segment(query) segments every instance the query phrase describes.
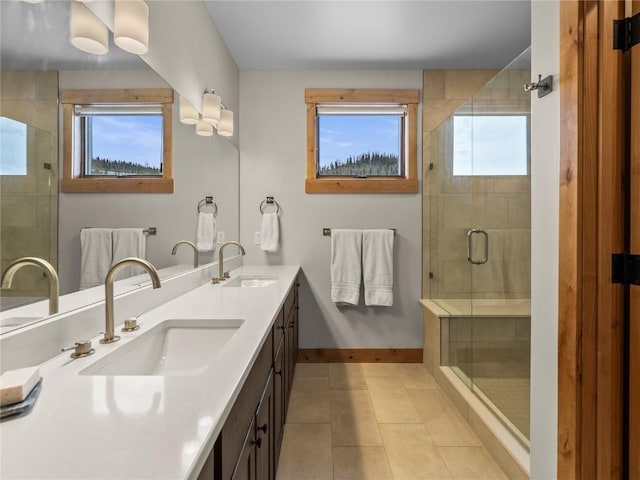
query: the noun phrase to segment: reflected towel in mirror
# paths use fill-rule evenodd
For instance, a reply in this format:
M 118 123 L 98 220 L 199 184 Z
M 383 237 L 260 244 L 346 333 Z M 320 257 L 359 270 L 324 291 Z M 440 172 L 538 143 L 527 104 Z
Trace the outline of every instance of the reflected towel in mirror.
M 125 258 L 133 257 L 145 259 L 146 253 L 146 239 L 143 228 L 119 228 L 112 231 L 113 247 L 113 256 L 112 263 L 114 264 Z M 119 279 L 127 278 L 145 273 L 143 268 L 136 266 L 128 266 L 119 270 L 117 277 Z
M 80 233 L 81 249 L 81 266 L 80 289 L 84 289 L 94 287 L 99 285 L 103 285 L 107 274 L 111 266 L 112 258 L 112 229 L 108 228 L 83 228 Z
M 214 213 L 210 212 L 199 212 L 198 217 L 196 237 L 196 246 L 198 251 L 204 252 L 213 251 L 215 248 L 215 241 L 217 233 L 217 224 L 215 218 Z

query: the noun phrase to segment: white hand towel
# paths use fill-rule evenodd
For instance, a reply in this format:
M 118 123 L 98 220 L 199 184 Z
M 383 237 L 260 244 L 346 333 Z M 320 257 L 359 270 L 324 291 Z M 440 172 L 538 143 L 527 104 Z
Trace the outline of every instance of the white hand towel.
M 332 229 L 331 238 L 331 295 L 332 301 L 339 305 L 358 305 L 359 301 L 362 271 L 361 264 L 362 240 L 362 230 Z
M 81 262 L 80 289 L 84 289 L 93 287 L 103 285 L 107 274 L 111 266 L 112 260 L 112 230 L 105 228 L 85 228 L 80 231 L 81 251 Z
M 215 250 L 215 244 L 217 232 L 217 224 L 213 213 L 209 212 L 200 212 L 198 216 L 196 239 L 196 246 L 199 252 L 206 252 Z
M 265 213 L 262 215 L 261 236 L 261 250 L 268 252 L 277 252 L 279 248 L 279 218 L 277 213 L 273 212 L 274 213 Z
M 113 240 L 113 264 L 125 258 L 132 257 L 136 257 L 141 259 L 145 259 L 146 251 L 146 239 L 142 228 L 121 228 L 113 230 L 112 234 Z M 116 279 L 122 279 L 127 278 L 145 273 L 145 271 L 142 267 L 134 266 L 128 266 L 118 271 Z
M 372 306 L 393 306 L 393 249 L 394 235 L 392 230 L 388 229 L 382 230 L 364 230 L 363 235 L 363 251 L 362 258 L 365 293 L 365 305 Z

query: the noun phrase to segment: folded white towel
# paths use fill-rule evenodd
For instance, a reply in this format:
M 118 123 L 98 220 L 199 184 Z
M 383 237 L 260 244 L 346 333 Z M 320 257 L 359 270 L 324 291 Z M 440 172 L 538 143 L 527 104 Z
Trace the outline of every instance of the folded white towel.
M 215 250 L 215 244 L 217 232 L 217 224 L 213 213 L 209 212 L 199 212 L 197 225 L 196 240 L 197 251 L 206 252 Z
M 262 217 L 261 234 L 261 250 L 268 252 L 277 252 L 279 248 L 279 218 L 277 213 L 274 212 L 270 213 L 263 213 Z
M 112 264 L 112 229 L 104 228 L 85 228 L 80 231 L 81 251 L 81 260 L 80 289 L 90 288 L 104 284 L 106 276 Z
M 362 271 L 361 264 L 362 240 L 362 230 L 336 229 L 332 229 L 331 238 L 331 295 L 332 301 L 339 305 L 358 305 L 359 301 Z
M 363 235 L 363 251 L 362 255 L 363 273 L 365 292 L 365 305 L 372 306 L 393 306 L 393 249 L 394 235 L 392 230 L 388 229 L 383 230 L 364 230 Z
M 112 234 L 113 240 L 113 264 L 125 258 L 132 257 L 136 257 L 141 259 L 145 259 L 146 251 L 146 239 L 144 233 L 143 228 L 120 228 L 113 230 Z M 142 267 L 134 266 L 128 266 L 118 271 L 117 279 L 122 279 L 127 278 L 145 273 L 145 271 Z

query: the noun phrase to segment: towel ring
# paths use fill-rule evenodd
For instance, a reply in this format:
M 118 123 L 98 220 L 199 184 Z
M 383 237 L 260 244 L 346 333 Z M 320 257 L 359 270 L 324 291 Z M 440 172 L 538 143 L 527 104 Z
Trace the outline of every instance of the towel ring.
M 213 201 L 213 197 L 206 197 L 203 199 L 198 203 L 197 210 L 198 213 L 201 213 L 201 209 L 203 206 L 210 205 L 214 208 L 213 215 L 215 218 L 217 215 L 218 209 L 217 204 Z
M 277 201 L 275 201 L 273 197 L 266 197 L 266 199 L 261 202 L 259 209 L 261 214 L 264 214 L 264 209 L 265 205 L 274 205 L 275 203 L 276 209 L 276 214 L 279 214 L 280 208 L 280 207 Z

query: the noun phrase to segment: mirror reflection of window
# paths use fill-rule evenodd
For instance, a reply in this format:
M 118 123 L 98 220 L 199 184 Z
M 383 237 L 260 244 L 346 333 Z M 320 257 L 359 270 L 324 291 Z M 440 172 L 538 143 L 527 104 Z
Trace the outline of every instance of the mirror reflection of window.
M 106 106 L 76 106 L 76 113 L 81 123 L 81 139 L 83 151 L 82 176 L 162 176 L 163 160 L 163 119 L 161 106 L 135 105 L 110 105 Z
M 528 117 L 524 115 L 455 115 L 453 122 L 454 130 L 453 153 L 453 176 L 526 176 L 528 172 L 529 149 L 528 144 Z
M 0 175 L 27 175 L 27 125 L 23 123 L 4 116 L 0 116 Z

